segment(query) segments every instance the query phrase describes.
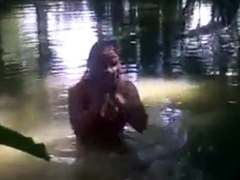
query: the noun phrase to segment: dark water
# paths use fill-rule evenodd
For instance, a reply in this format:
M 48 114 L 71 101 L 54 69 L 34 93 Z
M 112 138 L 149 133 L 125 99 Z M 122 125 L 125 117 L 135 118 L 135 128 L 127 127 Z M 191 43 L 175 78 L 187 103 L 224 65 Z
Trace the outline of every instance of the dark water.
M 142 98 L 146 105 L 150 118 L 150 127 L 143 137 L 138 136 L 131 142 L 138 153 L 139 159 L 148 159 L 152 163 L 149 169 L 145 171 L 133 169 L 134 160 L 130 157 L 112 158 L 96 155 L 90 157 L 88 161 L 73 167 L 67 164 L 71 159 L 66 159 L 59 162 L 46 163 L 10 149 L 4 147 L 0 148 L 1 157 L 0 162 L 0 180 L 24 179 L 72 179 L 76 178 L 91 179 L 207 179 L 213 174 L 225 179 L 236 172 L 239 157 L 238 136 L 238 105 L 239 99 L 237 77 L 228 76 L 224 79 L 214 78 L 194 82 L 186 74 L 191 74 L 192 61 L 199 58 L 204 72 L 209 74 L 218 73 L 220 58 L 214 58 L 215 38 L 215 33 L 177 41 L 172 48 L 172 60 L 175 74 L 182 74 L 178 80 L 166 80 L 138 75 L 145 72 L 162 75 L 161 39 L 160 18 L 158 6 L 151 4 L 135 4 L 125 1 L 119 3 L 105 3 L 97 5 L 90 1 L 65 1 L 55 2 L 47 1 L 16 5 L 8 12 L 0 15 L 0 84 L 0 123 L 32 136 L 37 140 L 46 142 L 50 150 L 52 141 L 63 138 L 72 133 L 68 123 L 67 104 L 67 88 L 77 82 L 82 76 L 90 48 L 97 40 L 100 35 L 106 38 L 112 38 L 118 34 L 119 28 L 131 28 L 129 36 L 122 41 L 124 66 L 127 76 L 136 83 Z M 211 20 L 211 3 L 202 3 L 200 7 L 196 4 L 186 26 L 187 31 L 196 28 L 198 24 L 205 25 Z M 189 141 L 181 158 L 175 158 L 175 155 L 170 155 L 171 159 L 151 157 L 148 156 L 154 153 L 155 147 L 161 152 L 180 147 L 185 143 L 188 136 Z M 228 75 L 236 71 L 236 48 L 233 47 L 231 57 L 227 63 L 229 67 Z M 140 27 L 149 27 L 148 31 L 143 31 L 140 37 L 135 34 Z M 143 18 L 142 23 L 135 24 L 137 18 Z M 184 119 L 185 124 L 178 128 L 182 120 L 178 119 Z M 230 41 L 226 41 L 225 46 L 231 46 Z M 197 68 L 193 72 L 202 71 L 201 67 Z M 102 30 L 97 29 L 101 22 Z M 144 19 L 146 15 L 150 15 L 151 23 L 148 17 Z M 185 130 L 189 129 L 187 136 Z M 173 102 L 168 102 L 166 98 Z

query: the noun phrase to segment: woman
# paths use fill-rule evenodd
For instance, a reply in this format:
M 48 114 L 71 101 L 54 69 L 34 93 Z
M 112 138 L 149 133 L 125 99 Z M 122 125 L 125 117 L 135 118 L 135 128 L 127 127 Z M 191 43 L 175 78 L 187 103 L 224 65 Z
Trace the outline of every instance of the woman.
M 148 118 L 143 105 L 141 101 L 137 90 L 133 83 L 120 77 L 121 68 L 120 59 L 118 55 L 118 49 L 116 45 L 108 41 L 101 42 L 97 42 L 92 48 L 88 59 L 87 68 L 88 68 L 83 77 L 76 85 L 69 89 L 69 111 L 70 121 L 77 140 L 77 147 L 83 144 L 86 148 L 99 145 L 105 147 L 110 144 L 117 144 L 119 141 L 119 136 L 123 131 L 125 124 L 128 123 L 141 134 L 146 127 Z

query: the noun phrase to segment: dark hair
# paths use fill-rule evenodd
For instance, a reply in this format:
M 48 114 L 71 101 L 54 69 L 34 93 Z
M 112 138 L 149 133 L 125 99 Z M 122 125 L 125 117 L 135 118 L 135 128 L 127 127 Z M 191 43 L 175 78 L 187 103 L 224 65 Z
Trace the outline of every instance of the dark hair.
M 110 64 L 114 65 L 113 66 L 111 70 L 111 67 L 110 69 L 116 78 L 120 77 L 121 71 L 121 64 L 120 59 L 118 56 L 118 45 L 116 41 L 114 40 L 110 40 L 112 41 L 99 41 L 95 43 L 92 47 L 90 51 L 88 60 L 87 61 L 87 69 L 84 74 L 83 78 L 87 78 L 90 77 L 96 79 L 101 78 L 101 75 L 100 75 L 102 71 L 106 71 L 108 69 L 104 69 Z M 111 54 L 112 52 L 113 54 L 112 50 L 115 51 L 115 55 Z M 104 63 L 109 63 L 108 65 Z M 109 55 L 108 53 L 109 50 Z
M 89 56 L 87 60 L 87 68 L 90 68 L 91 64 L 95 62 L 94 61 L 98 59 L 100 54 L 103 52 L 104 48 L 109 47 L 107 46 L 112 46 L 113 48 L 117 50 L 118 48 L 118 44 L 116 40 L 107 40 L 103 41 L 99 41 L 95 43 L 92 47 L 90 51 Z

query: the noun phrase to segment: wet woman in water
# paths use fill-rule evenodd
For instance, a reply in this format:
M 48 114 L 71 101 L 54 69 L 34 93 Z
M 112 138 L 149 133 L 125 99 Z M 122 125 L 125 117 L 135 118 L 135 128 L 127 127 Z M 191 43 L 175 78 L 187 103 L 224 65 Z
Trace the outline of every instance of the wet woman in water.
M 129 123 L 137 132 L 142 133 L 146 129 L 147 123 L 147 115 L 136 88 L 132 82 L 126 79 L 120 78 L 121 66 L 117 45 L 108 41 L 104 41 L 102 42 L 98 42 L 94 44 L 90 52 L 87 64 L 87 69 L 81 80 L 74 86 L 69 89 L 69 111 L 70 121 L 73 130 L 76 136 L 77 143 L 77 147 L 83 146 L 86 148 L 100 145 L 100 146 L 105 147 L 110 144 L 118 144 L 120 141 L 119 135 L 123 132 L 124 124 Z

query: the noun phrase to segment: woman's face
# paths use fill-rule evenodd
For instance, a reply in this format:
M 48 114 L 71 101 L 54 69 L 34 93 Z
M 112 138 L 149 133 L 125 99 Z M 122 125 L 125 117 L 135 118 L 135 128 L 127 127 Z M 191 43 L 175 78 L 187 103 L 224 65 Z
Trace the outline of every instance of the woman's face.
M 91 68 L 90 68 L 94 75 L 100 79 L 107 77 L 111 79 L 114 78 L 119 70 L 119 65 L 120 59 L 118 53 L 119 49 L 116 43 L 112 42 L 104 42 L 103 44 L 99 44 L 99 48 L 95 49 L 97 50 L 96 53 L 97 56 L 94 56 L 97 58 L 93 58 L 90 64 L 91 64 Z
M 110 46 L 108 47 L 106 47 L 103 52 L 103 56 L 102 60 L 103 60 L 102 64 L 104 65 L 104 71 L 111 74 L 115 73 L 118 69 L 117 69 L 120 62 L 120 59 L 114 47 Z

